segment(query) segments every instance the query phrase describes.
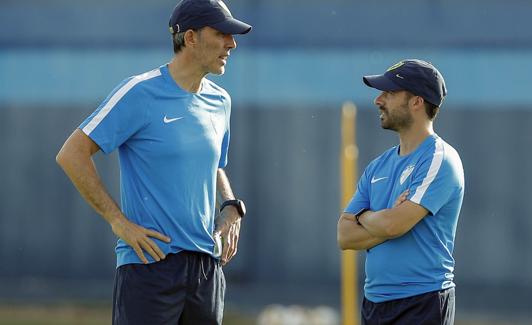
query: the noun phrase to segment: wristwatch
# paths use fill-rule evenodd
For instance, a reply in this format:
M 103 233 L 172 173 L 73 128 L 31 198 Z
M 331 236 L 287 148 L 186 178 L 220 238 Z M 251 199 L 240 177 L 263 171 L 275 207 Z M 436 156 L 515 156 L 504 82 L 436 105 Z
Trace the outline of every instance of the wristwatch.
M 222 203 L 219 210 L 220 210 L 220 212 L 227 206 L 231 205 L 236 207 L 239 214 L 242 219 L 246 213 L 246 209 L 245 205 L 243 201 L 238 199 L 233 199 L 235 200 L 228 200 Z
M 363 208 L 359 210 L 355 215 L 356 222 L 358 225 L 362 225 L 359 220 L 360 216 L 365 212 L 370 210 L 367 208 Z

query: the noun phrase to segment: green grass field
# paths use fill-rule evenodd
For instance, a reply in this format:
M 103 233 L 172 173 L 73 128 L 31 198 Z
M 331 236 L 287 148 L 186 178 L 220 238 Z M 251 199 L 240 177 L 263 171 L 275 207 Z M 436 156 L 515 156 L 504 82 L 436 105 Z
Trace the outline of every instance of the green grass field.
M 0 307 L 0 325 L 71 325 L 75 324 L 82 325 L 95 325 L 110 324 L 111 316 L 111 310 L 107 308 L 94 306 L 20 306 L 4 306 Z
M 36 306 L 4 305 L 0 307 L 0 325 L 106 325 L 111 324 L 111 310 L 108 306 L 96 305 L 68 305 Z M 530 324 L 530 321 L 523 320 L 521 321 L 514 320 L 494 319 L 487 317 L 469 316 L 456 319 L 455 325 L 519 325 Z M 255 317 L 234 311 L 226 311 L 224 319 L 224 325 L 252 325 L 256 324 Z
M 97 306 L 63 305 L 57 306 L 34 306 L 6 305 L 0 307 L 0 325 L 107 325 L 111 324 L 111 310 L 109 307 Z M 231 325 L 250 325 L 256 323 L 252 317 L 229 311 L 225 313 L 224 324 Z

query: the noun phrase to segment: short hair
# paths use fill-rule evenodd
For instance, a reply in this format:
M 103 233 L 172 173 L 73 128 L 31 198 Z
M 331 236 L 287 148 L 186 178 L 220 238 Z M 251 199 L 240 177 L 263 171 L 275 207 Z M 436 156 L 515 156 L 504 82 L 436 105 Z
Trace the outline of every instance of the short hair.
M 173 48 L 174 54 L 176 54 L 181 51 L 182 48 L 185 47 L 185 42 L 184 38 L 185 32 L 176 32 L 178 33 L 173 33 L 172 36 Z
M 424 103 L 425 111 L 429 119 L 429 120 L 433 121 L 437 115 L 439 111 L 439 107 L 429 102 L 424 98 Z M 412 93 L 408 91 L 405 91 L 407 95 L 406 100 L 410 100 L 412 97 L 417 96 Z
M 439 111 L 439 107 L 425 100 L 424 102 L 425 106 L 425 110 L 428 117 L 430 121 L 434 120 L 437 115 Z
M 185 46 L 185 38 L 184 38 L 186 31 L 182 32 L 172 33 L 173 48 L 174 54 L 176 54 L 182 50 Z M 195 29 L 193 27 L 192 31 L 197 32 L 201 30 L 203 28 Z

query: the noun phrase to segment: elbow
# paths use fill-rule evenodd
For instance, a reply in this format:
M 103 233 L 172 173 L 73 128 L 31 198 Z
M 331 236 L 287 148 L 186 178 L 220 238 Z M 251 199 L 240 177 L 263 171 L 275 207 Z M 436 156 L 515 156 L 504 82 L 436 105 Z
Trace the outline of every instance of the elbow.
M 75 156 L 72 151 L 68 148 L 65 148 L 65 146 L 58 152 L 55 159 L 57 164 L 64 170 L 69 170 L 74 168 L 75 164 Z
M 357 249 L 353 246 L 356 246 L 356 242 L 353 237 L 352 228 L 351 230 L 350 225 L 353 221 L 348 218 L 345 214 L 341 214 L 339 221 L 338 219 L 337 230 L 337 244 L 340 250 L 350 250 Z
M 343 216 L 339 219 L 337 227 L 337 243 L 338 247 L 342 250 L 344 250 L 348 249 L 348 240 L 346 231 L 342 228 L 342 224 L 343 220 L 342 221 Z
M 338 241 L 338 246 L 341 251 L 348 250 L 354 250 L 355 248 L 348 244 L 350 243 L 346 242 L 342 242 Z
M 68 155 L 65 151 L 65 150 L 64 146 L 57 154 L 55 159 L 57 164 L 62 168 L 65 169 L 69 162 Z
M 337 244 L 340 249 L 340 250 L 344 250 L 349 249 L 348 243 L 344 237 L 340 232 L 338 232 L 337 237 Z
M 357 250 L 361 249 L 361 248 L 357 246 L 357 244 L 349 234 L 339 229 L 337 233 L 337 244 L 340 250 Z
M 345 237 L 338 235 L 337 238 L 337 242 L 339 249 L 343 251 L 346 250 L 357 250 L 355 251 L 366 249 L 362 242 L 356 242 Z
M 61 166 L 61 168 L 64 164 L 64 159 L 65 161 L 64 155 L 62 150 L 60 150 L 57 154 L 55 158 L 57 164 Z

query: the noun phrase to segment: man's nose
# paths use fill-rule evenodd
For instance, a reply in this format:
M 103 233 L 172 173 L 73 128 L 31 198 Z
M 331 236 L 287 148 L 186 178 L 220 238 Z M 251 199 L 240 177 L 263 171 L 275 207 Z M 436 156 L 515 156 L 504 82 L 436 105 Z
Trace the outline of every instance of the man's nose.
M 227 36 L 226 34 L 226 40 L 227 48 L 232 49 L 233 49 L 237 47 L 236 41 L 233 36 L 233 35 L 228 34 Z
M 374 99 L 374 104 L 379 107 L 384 105 L 383 97 L 383 93 L 384 95 L 383 91 L 381 94 Z

